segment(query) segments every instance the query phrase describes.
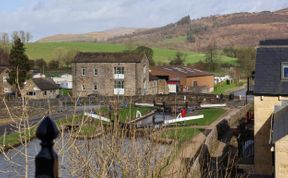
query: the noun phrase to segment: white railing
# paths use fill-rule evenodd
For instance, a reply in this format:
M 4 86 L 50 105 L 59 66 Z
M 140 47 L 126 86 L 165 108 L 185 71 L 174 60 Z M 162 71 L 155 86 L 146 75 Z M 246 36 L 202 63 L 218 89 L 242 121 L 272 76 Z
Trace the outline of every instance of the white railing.
M 150 107 L 154 107 L 154 104 L 148 103 L 135 103 L 135 106 L 141 106 Z
M 106 122 L 110 122 L 110 119 L 104 117 L 96 114 L 93 114 L 85 112 L 84 111 L 84 115 L 87 116 L 91 117 L 95 119 L 101 120 Z
M 200 107 L 203 108 L 209 108 L 222 107 L 226 107 L 226 106 L 225 102 L 224 104 L 201 104 Z
M 198 115 L 185 117 L 181 117 L 181 112 L 177 117 L 176 119 L 166 120 L 165 119 L 164 124 L 168 124 L 180 122 L 191 120 L 201 119 L 204 118 L 204 115 Z
M 114 88 L 114 95 L 124 95 L 124 88 Z
M 114 74 L 114 79 L 124 79 L 124 74 Z

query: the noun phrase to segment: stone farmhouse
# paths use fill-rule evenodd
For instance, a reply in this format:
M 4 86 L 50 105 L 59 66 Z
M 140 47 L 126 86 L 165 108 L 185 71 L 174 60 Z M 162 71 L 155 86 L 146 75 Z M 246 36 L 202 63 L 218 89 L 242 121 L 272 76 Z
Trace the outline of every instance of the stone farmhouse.
M 254 173 L 260 177 L 270 177 L 274 176 L 278 178 L 287 177 L 288 173 L 288 117 L 288 44 L 288 40 L 267 40 L 261 41 L 257 50 L 255 75 L 254 98 L 254 110 L 255 115 L 254 136 L 255 143 L 254 144 Z
M 91 95 L 113 96 L 116 95 L 130 96 L 137 95 L 144 95 L 148 94 L 149 82 L 149 61 L 144 53 L 121 52 L 113 53 L 94 53 L 82 52 L 77 54 L 72 65 L 73 87 L 72 91 L 75 98 L 79 96 L 83 97 Z
M 33 78 L 29 80 L 28 80 L 24 86 L 24 88 L 23 89 L 25 98 L 30 99 L 51 99 L 56 98 L 59 94 L 59 86 L 50 78 Z
M 159 78 L 164 79 L 166 80 L 169 88 L 169 92 L 171 93 L 182 92 L 205 93 L 209 93 L 213 91 L 214 89 L 214 75 L 208 72 L 189 67 L 183 66 L 159 66 L 155 67 L 151 67 L 150 72 L 151 70 L 150 74 Z

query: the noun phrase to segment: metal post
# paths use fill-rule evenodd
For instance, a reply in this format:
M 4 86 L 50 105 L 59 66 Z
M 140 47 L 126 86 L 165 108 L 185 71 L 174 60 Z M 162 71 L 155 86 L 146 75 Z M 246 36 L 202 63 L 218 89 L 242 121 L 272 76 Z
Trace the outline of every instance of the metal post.
M 59 177 L 58 170 L 58 156 L 56 152 L 54 151 L 53 146 L 54 142 L 52 141 L 58 137 L 59 131 L 54 121 L 47 116 L 42 120 L 37 129 L 36 133 L 37 139 L 38 137 L 41 141 L 41 149 L 35 159 L 36 168 L 35 175 L 36 178 L 48 177 L 53 178 L 57 178 Z
M 250 77 L 247 77 L 247 86 L 246 97 L 245 104 L 249 103 L 248 102 L 248 98 L 247 95 L 249 94 L 250 86 Z

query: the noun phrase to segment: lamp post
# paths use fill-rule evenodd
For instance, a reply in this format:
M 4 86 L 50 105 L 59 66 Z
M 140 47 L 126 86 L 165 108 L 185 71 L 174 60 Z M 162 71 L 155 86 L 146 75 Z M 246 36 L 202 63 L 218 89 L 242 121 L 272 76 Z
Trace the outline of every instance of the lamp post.
M 250 90 L 250 83 L 251 85 L 250 81 L 251 83 L 250 77 L 253 81 L 255 77 L 255 71 L 252 71 L 251 74 L 251 76 L 248 76 L 247 79 L 247 84 L 246 99 L 245 104 L 249 103 L 248 102 L 248 95 L 249 95 L 253 94 L 253 90 Z

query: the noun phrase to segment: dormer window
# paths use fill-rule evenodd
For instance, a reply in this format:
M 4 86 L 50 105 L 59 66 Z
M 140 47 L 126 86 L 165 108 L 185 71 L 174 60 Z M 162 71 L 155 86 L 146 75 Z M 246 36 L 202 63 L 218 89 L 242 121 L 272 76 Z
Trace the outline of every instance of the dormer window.
M 288 63 L 282 63 L 281 66 L 281 79 L 286 80 L 288 80 Z

